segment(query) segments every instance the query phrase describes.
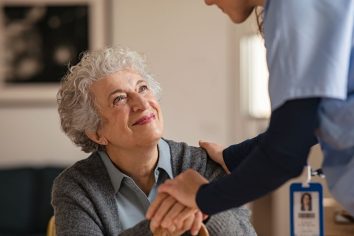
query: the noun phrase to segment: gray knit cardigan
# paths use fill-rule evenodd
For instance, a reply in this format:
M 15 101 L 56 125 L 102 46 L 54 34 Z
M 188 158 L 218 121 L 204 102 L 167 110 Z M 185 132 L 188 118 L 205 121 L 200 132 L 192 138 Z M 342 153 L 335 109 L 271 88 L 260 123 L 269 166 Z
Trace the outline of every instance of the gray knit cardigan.
M 145 220 L 138 223 L 133 227 L 122 231 L 117 206 L 115 202 L 115 193 L 108 173 L 98 153 L 93 153 L 87 158 L 76 163 L 61 173 L 54 182 L 52 194 L 52 204 L 54 208 L 56 223 L 57 236 L 68 235 L 123 235 L 140 236 L 153 235 L 149 229 L 149 221 Z M 221 167 L 206 156 L 206 152 L 200 148 L 188 146 L 187 144 L 166 140 L 170 146 L 172 169 L 174 177 L 188 168 L 193 168 L 209 180 L 212 180 L 225 174 Z M 234 208 L 234 209 L 211 216 L 206 225 L 211 235 L 256 235 L 255 231 L 249 220 L 250 216 L 249 210 L 245 208 Z

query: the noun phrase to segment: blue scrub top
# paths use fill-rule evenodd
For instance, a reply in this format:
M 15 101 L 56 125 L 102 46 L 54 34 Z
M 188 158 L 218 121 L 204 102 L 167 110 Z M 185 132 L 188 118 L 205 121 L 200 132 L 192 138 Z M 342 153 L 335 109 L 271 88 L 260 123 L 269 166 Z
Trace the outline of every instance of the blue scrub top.
M 335 198 L 354 215 L 354 186 L 352 182 L 354 178 L 354 0 L 267 0 L 265 5 L 264 18 L 265 45 L 267 49 L 267 60 L 269 72 L 269 88 L 272 110 L 274 110 L 289 100 L 303 98 L 318 97 L 322 98 L 319 111 L 320 126 L 317 134 L 324 154 L 323 168 L 331 191 Z

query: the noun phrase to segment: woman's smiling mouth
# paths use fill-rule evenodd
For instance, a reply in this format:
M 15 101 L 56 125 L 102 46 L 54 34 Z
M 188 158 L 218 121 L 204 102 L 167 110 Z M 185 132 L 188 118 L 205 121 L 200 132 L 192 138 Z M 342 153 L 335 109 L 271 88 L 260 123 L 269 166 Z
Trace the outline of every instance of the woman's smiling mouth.
M 134 123 L 133 122 L 133 126 L 138 125 L 143 125 L 149 123 L 154 120 L 156 119 L 155 114 L 152 113 L 148 115 L 142 117 Z

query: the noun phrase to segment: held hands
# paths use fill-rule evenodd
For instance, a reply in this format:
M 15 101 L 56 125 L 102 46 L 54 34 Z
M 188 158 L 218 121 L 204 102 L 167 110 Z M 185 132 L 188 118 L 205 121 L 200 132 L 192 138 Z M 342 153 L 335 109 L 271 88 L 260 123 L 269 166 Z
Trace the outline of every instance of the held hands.
M 150 228 L 154 236 L 178 236 L 189 230 L 192 235 L 197 235 L 202 225 L 202 213 L 198 211 L 185 208 L 182 204 L 176 203 L 173 207 L 177 206 L 181 206 L 180 210 L 184 208 L 181 213 L 182 216 L 178 216 L 179 221 L 170 221 L 167 219 L 171 216 L 166 216 L 163 220 L 160 219 L 160 226 L 155 228 L 158 223 L 155 222 L 154 218 L 152 219 L 150 224 Z M 168 213 L 169 215 L 171 211 Z
M 146 214 L 147 219 L 151 219 L 150 226 L 151 232 L 156 232 L 156 230 L 160 228 L 167 229 L 173 235 L 178 235 L 188 230 L 191 230 L 192 235 L 196 235 L 201 227 L 203 218 L 202 214 L 198 209 L 195 200 L 197 191 L 202 184 L 209 183 L 206 179 L 193 170 L 189 169 L 176 177 L 175 179 L 167 181 L 159 187 L 158 191 L 159 193 L 155 200 L 151 205 Z
M 227 174 L 230 174 L 230 172 L 225 163 L 223 157 L 223 151 L 225 148 L 224 146 L 214 143 L 202 141 L 199 141 L 199 143 L 200 147 L 206 150 L 211 159 L 218 163 L 224 169 Z
M 182 173 L 172 180 L 168 180 L 158 188 L 158 193 L 159 192 L 155 200 L 149 208 L 146 214 L 146 218 L 150 220 L 150 228 L 155 236 L 175 236 L 183 234 L 185 231 L 190 230 L 192 235 L 197 235 L 202 226 L 205 230 L 205 226 L 201 222 L 208 216 L 202 214 L 196 203 L 196 194 L 201 185 L 208 183 L 208 181 L 197 172 L 190 169 Z M 209 142 L 199 141 L 199 145 L 206 150 L 211 159 L 220 164 L 228 174 L 230 173 L 224 161 L 222 153 L 224 149 L 224 147 L 218 144 Z
M 199 231 L 202 224 L 203 217 L 201 212 L 197 210 L 186 207 L 178 202 L 172 197 L 167 194 L 163 193 L 159 193 L 156 199 L 153 204 L 157 202 L 161 203 L 158 210 L 151 219 L 150 226 L 150 230 L 153 232 L 154 236 L 177 236 L 182 234 L 188 230 L 190 230 L 192 235 L 196 235 Z M 146 214 L 149 215 L 149 212 Z M 150 217 L 147 218 L 150 219 Z
M 196 194 L 201 185 L 208 183 L 208 180 L 206 179 L 197 172 L 191 169 L 188 169 L 180 174 L 174 179 L 165 181 L 158 189 L 158 193 L 166 193 L 175 198 L 179 202 L 185 206 L 194 209 L 198 209 L 196 202 Z M 147 213 L 150 216 L 154 215 L 161 202 L 154 201 L 150 207 Z

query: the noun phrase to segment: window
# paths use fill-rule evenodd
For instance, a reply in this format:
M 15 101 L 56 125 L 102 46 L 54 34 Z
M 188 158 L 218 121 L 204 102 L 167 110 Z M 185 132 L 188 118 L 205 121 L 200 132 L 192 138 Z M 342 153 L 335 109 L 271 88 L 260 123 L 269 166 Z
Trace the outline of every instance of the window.
M 266 62 L 266 51 L 262 37 L 257 34 L 253 34 L 245 37 L 241 39 L 241 48 L 240 52 L 241 60 L 241 85 L 244 91 L 243 98 L 247 101 L 245 102 L 247 109 L 248 115 L 254 118 L 261 119 L 266 119 L 270 117 L 271 110 L 270 106 L 270 102 L 268 92 L 268 76 L 269 78 L 268 70 Z

